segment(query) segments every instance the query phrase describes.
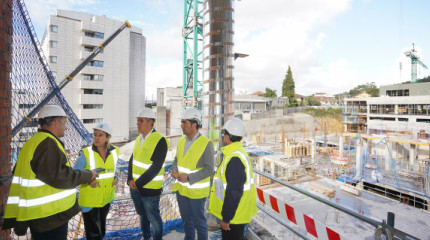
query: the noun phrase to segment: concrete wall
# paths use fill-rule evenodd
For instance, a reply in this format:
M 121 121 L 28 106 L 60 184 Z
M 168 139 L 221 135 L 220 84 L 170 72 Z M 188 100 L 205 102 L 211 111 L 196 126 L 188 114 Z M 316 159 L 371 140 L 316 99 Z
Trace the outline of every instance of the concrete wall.
M 8 182 L 5 177 L 11 176 L 11 168 L 10 164 L 11 158 L 11 108 L 12 104 L 11 99 L 11 87 L 10 76 L 12 60 L 12 25 L 12 0 L 1 0 L 0 5 L 0 29 L 0 176 L 4 179 L 0 185 L 0 239 L 8 239 L 11 230 L 2 230 L 2 222 L 5 207 L 7 200 L 10 184 L 10 179 Z
M 380 89 L 380 96 L 386 96 L 386 91 L 389 90 L 403 90 L 408 89 L 409 91 L 409 96 L 417 96 L 430 95 L 430 82 L 427 82 L 423 83 L 414 83 L 398 84 L 381 86 Z

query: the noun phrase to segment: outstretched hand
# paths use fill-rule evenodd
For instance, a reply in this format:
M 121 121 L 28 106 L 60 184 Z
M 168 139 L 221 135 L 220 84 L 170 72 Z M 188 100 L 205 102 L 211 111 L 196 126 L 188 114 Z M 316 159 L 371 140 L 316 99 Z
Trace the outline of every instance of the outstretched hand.
M 220 223 L 222 229 L 225 230 L 231 230 L 229 226 L 229 223 L 226 223 L 222 221 Z
M 94 180 L 88 184 L 93 188 L 100 187 L 100 185 L 98 181 L 97 180 Z

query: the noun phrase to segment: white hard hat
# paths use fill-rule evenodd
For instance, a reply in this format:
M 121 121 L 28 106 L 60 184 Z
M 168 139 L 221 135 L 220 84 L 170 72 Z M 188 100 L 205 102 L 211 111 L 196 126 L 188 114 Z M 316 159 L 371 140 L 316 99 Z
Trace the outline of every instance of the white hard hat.
M 67 115 L 63 109 L 60 106 L 56 105 L 46 105 L 39 111 L 38 115 L 38 119 L 41 119 L 49 117 L 67 117 Z
M 245 136 L 245 127 L 242 121 L 243 120 L 241 120 L 237 118 L 232 118 L 225 123 L 223 129 L 227 130 L 229 134 L 236 136 L 243 137 Z
M 144 107 L 145 108 L 143 108 L 138 112 L 137 117 L 137 118 L 141 117 L 143 118 L 154 119 L 156 118 L 155 115 L 154 111 L 152 109 Z
M 202 119 L 202 115 L 200 111 L 195 108 L 189 108 L 184 111 L 181 117 L 181 119 L 186 120 L 190 120 L 197 121 L 198 124 L 200 124 Z
M 98 125 L 92 129 L 95 130 L 97 129 L 105 132 L 110 135 L 112 135 L 112 129 L 109 123 L 105 122 L 101 122 L 103 123 L 96 124 Z

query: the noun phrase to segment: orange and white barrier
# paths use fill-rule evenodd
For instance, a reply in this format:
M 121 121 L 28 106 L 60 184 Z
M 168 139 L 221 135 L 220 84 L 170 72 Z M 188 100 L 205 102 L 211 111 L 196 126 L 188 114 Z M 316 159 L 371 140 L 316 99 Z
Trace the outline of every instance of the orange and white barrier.
M 328 227 L 327 227 L 320 222 L 315 220 L 311 217 L 301 212 L 284 202 L 278 199 L 259 188 L 257 188 L 257 196 L 260 201 L 264 204 L 269 207 L 274 211 L 278 213 L 281 217 L 297 225 L 302 229 L 306 231 L 313 236 L 318 239 L 327 240 L 338 240 L 347 239 L 336 232 Z

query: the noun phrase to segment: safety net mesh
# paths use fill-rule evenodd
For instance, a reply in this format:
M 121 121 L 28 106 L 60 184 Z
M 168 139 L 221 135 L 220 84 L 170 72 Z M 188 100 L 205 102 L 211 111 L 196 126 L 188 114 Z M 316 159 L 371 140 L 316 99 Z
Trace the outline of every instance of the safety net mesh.
M 46 104 L 56 104 L 61 106 L 69 116 L 65 136 L 61 139 L 65 144 L 65 150 L 73 167 L 80 149 L 92 142 L 92 136 L 71 109 L 61 92 L 50 69 L 42 50 L 24 2 L 20 0 L 13 0 L 13 41 L 11 82 L 12 86 L 12 125 L 11 162 L 12 168 L 16 162 L 21 149 L 25 142 L 37 133 L 37 126 L 36 116 L 31 116 L 31 111 Z M 119 180 L 116 191 L 116 196 L 108 216 L 107 225 L 107 234 L 106 239 L 138 239 L 142 237 L 139 225 L 139 219 L 132 202 L 127 184 L 127 162 L 119 159 Z M 170 192 L 173 181 L 170 175 L 172 165 L 168 165 L 165 172 L 164 189 L 165 194 L 161 196 L 160 206 L 163 222 L 164 234 L 173 229 L 181 229 L 182 222 L 180 218 L 175 195 Z M 79 214 L 69 221 L 69 229 L 68 234 L 69 238 L 78 239 L 85 237 L 84 226 L 82 216 Z M 24 237 L 18 237 L 12 232 L 12 239 L 31 239 L 30 232 Z M 47 97 L 51 92 L 55 93 L 54 98 L 47 100 Z

